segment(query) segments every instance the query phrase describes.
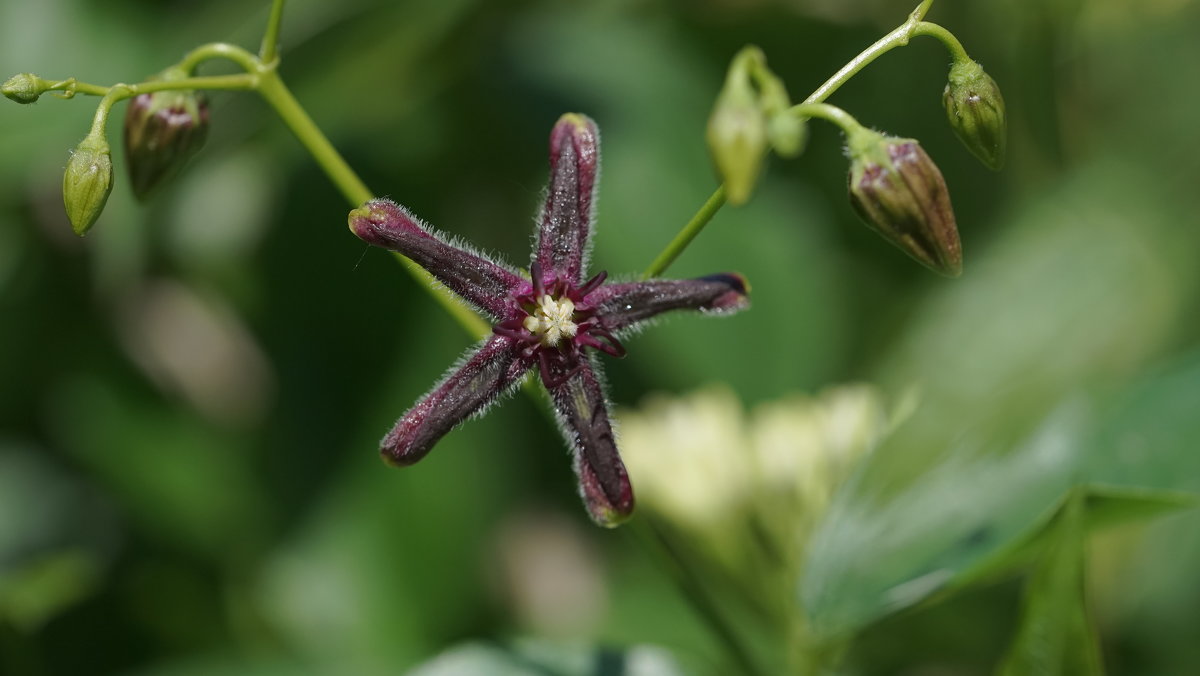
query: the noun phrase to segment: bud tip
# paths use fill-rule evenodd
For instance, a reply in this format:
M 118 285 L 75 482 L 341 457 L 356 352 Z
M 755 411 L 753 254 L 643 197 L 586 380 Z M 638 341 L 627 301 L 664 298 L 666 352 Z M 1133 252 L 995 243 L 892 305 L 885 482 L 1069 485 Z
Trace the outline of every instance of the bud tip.
M 36 102 L 40 97 L 42 90 L 40 78 L 30 73 L 22 73 L 13 76 L 0 86 L 0 93 L 11 100 L 21 104 L 28 104 Z

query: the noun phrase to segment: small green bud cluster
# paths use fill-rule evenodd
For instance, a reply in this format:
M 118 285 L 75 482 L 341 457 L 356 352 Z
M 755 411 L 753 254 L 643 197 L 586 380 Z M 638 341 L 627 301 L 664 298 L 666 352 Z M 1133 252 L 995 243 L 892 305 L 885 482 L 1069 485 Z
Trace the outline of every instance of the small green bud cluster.
M 823 118 L 842 127 L 847 136 L 850 161 L 849 196 L 853 208 L 874 231 L 930 269 L 946 276 L 958 276 L 962 269 L 961 244 L 944 177 L 917 141 L 889 136 L 864 128 L 846 112 L 822 102 L 831 90 L 824 87 L 810 101 L 791 107 L 784 84 L 767 68 L 764 54 L 752 45 L 735 55 L 708 123 L 707 142 L 730 204 L 747 202 L 759 178 L 768 149 L 788 158 L 803 152 L 809 117 Z M 991 169 L 999 170 L 1005 162 L 1006 122 L 1004 102 L 997 84 L 977 63 L 968 57 L 954 36 L 939 26 L 923 23 L 916 12 L 908 21 L 909 34 L 937 35 L 955 55 L 942 99 L 952 130 L 968 150 Z
M 137 95 L 128 107 L 124 127 L 126 157 L 133 193 L 143 200 L 156 187 L 177 173 L 202 146 L 207 134 L 209 115 L 205 97 L 191 90 L 161 90 Z M 104 130 L 111 105 L 137 91 L 134 86 L 116 85 L 107 89 L 96 113 L 92 131 L 73 151 L 65 169 L 63 181 L 63 200 L 73 231 L 82 236 L 93 226 L 105 206 L 114 181 L 111 151 Z M 11 100 L 24 104 L 36 102 L 45 91 L 62 91 L 65 98 L 74 95 L 77 84 L 73 79 L 57 82 L 48 81 L 27 72 L 10 78 L 0 86 L 0 93 Z M 191 74 L 179 67 L 171 67 L 155 78 L 160 81 L 187 79 Z
M 743 49 L 733 60 L 724 85 L 717 99 L 707 127 L 707 142 L 718 173 L 724 184 L 727 200 L 733 204 L 741 204 L 748 200 L 753 191 L 769 148 L 786 157 L 795 157 L 802 151 L 806 137 L 805 121 L 787 112 L 791 104 L 782 81 L 767 69 L 765 57 L 757 47 L 750 46 Z

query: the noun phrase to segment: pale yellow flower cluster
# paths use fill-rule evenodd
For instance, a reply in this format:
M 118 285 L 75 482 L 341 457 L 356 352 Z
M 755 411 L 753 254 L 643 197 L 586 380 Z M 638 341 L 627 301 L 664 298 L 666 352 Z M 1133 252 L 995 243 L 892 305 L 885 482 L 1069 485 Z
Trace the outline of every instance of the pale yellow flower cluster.
M 705 550 L 705 554 L 733 573 L 755 570 L 769 578 L 774 571 L 796 570 L 811 531 L 827 507 L 836 489 L 889 428 L 889 414 L 878 391 L 870 385 L 845 385 L 829 389 L 816 396 L 797 394 L 757 405 L 749 411 L 729 388 L 715 385 L 680 397 L 652 395 L 638 408 L 618 411 L 623 455 L 639 498 L 639 509 L 675 529 Z

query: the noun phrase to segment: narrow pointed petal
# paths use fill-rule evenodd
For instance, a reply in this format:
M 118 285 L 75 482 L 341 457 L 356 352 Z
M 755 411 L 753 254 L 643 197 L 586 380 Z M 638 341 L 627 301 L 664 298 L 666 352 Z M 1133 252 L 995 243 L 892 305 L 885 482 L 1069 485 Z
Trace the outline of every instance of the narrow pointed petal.
M 586 360 L 574 365 L 556 362 L 547 366 L 553 379 L 566 378 L 554 387 L 548 387 L 564 434 L 573 452 L 573 465 L 579 481 L 581 495 L 593 519 L 597 524 L 608 527 L 616 526 L 633 512 L 634 501 L 632 488 L 617 449 L 602 386 L 591 362 Z
M 596 308 L 597 315 L 603 318 L 603 325 L 610 331 L 616 332 L 670 310 L 696 310 L 708 313 L 733 313 L 749 306 L 749 285 L 743 277 L 734 273 L 723 273 L 698 278 L 682 280 L 652 280 L 603 286 L 587 298 L 588 304 Z
M 483 411 L 487 406 L 512 389 L 531 366 L 531 361 L 520 356 L 521 344 L 507 337 L 493 336 L 486 340 L 462 362 L 450 371 L 440 383 L 401 418 L 381 442 L 381 454 L 388 463 L 401 466 L 413 464 L 422 458 L 442 436 L 466 419 Z
M 561 117 L 552 131 L 550 139 L 550 161 L 551 173 L 545 206 L 540 221 L 535 261 L 539 263 L 547 279 L 564 279 L 575 285 L 579 284 L 585 271 L 592 225 L 593 205 L 599 161 L 598 130 L 593 121 L 581 114 L 566 114 Z
M 508 299 L 527 283 L 514 272 L 468 249 L 449 243 L 446 237 L 415 217 L 406 209 L 388 199 L 373 199 L 349 214 L 349 227 L 358 237 L 371 244 L 403 254 L 425 269 L 453 292 L 481 311 L 496 319 L 507 316 L 511 310 Z

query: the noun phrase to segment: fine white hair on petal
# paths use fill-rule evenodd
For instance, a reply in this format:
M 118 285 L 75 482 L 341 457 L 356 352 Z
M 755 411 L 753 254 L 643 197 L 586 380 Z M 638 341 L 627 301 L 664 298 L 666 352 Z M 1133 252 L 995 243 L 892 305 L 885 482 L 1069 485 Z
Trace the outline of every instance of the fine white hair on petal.
M 593 178 L 587 218 L 588 235 L 584 239 L 583 249 L 580 253 L 580 276 L 586 278 L 591 262 L 591 256 L 597 223 L 599 187 L 601 182 L 602 165 L 601 140 L 599 128 L 596 123 L 588 118 L 592 122 L 591 128 L 595 136 L 595 174 Z M 548 180 L 546 185 L 539 194 L 539 207 L 536 213 L 534 227 L 531 238 L 533 257 L 538 256 L 542 226 L 545 220 L 547 206 L 553 181 L 553 174 Z
M 602 167 L 600 147 L 601 139 L 598 125 L 592 120 L 591 128 L 595 136 L 595 173 L 593 178 L 592 193 L 589 203 L 588 223 L 589 231 L 581 255 L 581 276 L 585 278 L 590 267 L 590 262 L 597 223 L 599 188 L 602 176 Z
M 582 441 L 576 431 L 570 424 L 565 414 L 559 407 L 551 394 L 551 406 L 557 426 L 567 445 L 567 449 L 571 457 L 573 468 L 577 476 L 581 476 L 583 452 Z M 612 407 L 608 394 L 608 385 L 603 370 L 599 366 L 594 354 L 588 354 L 585 358 L 601 393 L 601 404 L 606 412 L 611 411 Z M 616 423 L 612 416 L 607 415 L 615 447 L 619 450 L 619 434 Z M 578 492 L 580 496 L 586 503 L 587 499 L 582 480 L 578 486 Z
M 474 345 L 466 349 L 443 373 L 441 377 L 437 379 L 433 386 L 428 389 L 397 419 L 397 423 L 405 418 L 414 410 L 445 385 L 447 381 L 462 369 L 478 351 L 484 347 L 493 337 L 489 336 L 484 338 Z M 523 374 L 492 397 L 484 401 L 479 408 L 453 425 L 447 433 L 456 429 L 466 422 L 483 416 L 494 406 L 512 395 L 521 384 L 530 376 L 530 364 Z M 388 429 L 380 443 L 386 442 L 392 428 Z
M 432 225 L 427 221 L 418 216 L 404 205 L 387 198 L 391 201 L 415 224 L 427 233 L 440 241 L 453 247 L 469 253 L 506 270 L 515 275 L 521 276 L 518 269 L 504 261 L 502 257 L 481 250 L 459 236 L 445 231 Z
M 461 237 L 441 230 L 415 214 L 407 207 L 386 197 L 409 219 L 419 228 L 442 243 L 477 257 L 491 264 L 503 269 L 516 276 L 522 278 L 526 277 L 519 269 L 506 262 L 500 257 L 477 248 Z M 491 311 L 459 295 L 431 274 L 434 289 L 449 291 L 448 295 L 457 303 L 487 317 L 494 316 Z

